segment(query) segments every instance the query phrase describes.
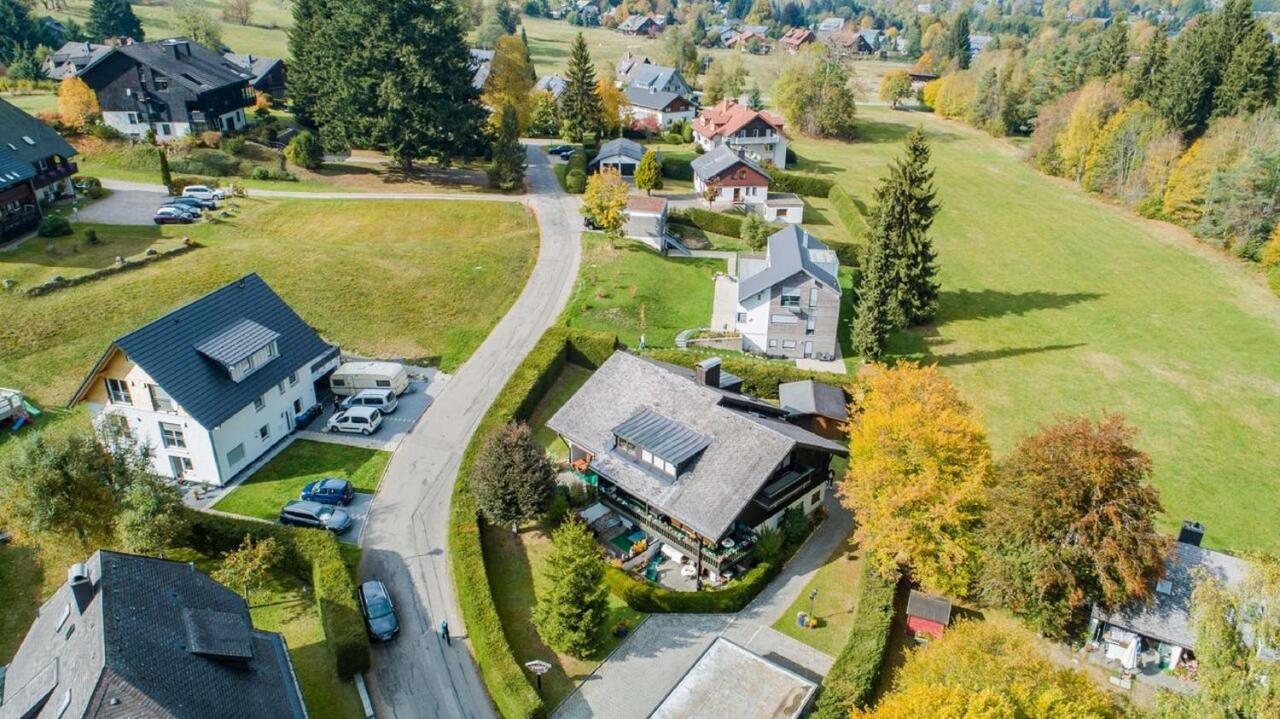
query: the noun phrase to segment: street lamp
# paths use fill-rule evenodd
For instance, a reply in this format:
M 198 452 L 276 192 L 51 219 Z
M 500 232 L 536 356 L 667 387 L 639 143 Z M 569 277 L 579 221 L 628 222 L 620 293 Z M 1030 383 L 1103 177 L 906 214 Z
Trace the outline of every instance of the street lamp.
M 818 593 L 818 591 L 815 587 L 808 596 L 809 602 L 809 611 L 808 616 L 809 622 L 814 622 L 814 601 Z

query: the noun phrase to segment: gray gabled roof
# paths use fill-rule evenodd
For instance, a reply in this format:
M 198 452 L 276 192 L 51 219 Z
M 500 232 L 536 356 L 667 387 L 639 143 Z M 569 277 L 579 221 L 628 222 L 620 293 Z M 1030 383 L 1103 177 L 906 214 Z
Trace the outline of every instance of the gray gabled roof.
M 749 158 L 740 155 L 726 144 L 721 144 L 709 152 L 699 156 L 691 162 L 691 166 L 696 176 L 706 181 L 716 177 L 738 164 L 743 164 L 762 175 L 767 179 L 771 176 L 759 165 Z
M 277 65 L 283 62 L 281 58 L 257 56 L 250 54 L 239 54 L 227 52 L 223 57 L 252 74 L 251 83 L 256 84 Z
M 550 93 L 554 98 L 558 98 L 563 93 L 567 86 L 566 80 L 560 76 L 556 75 L 546 75 L 539 78 L 535 86 L 536 90 Z
M 833 251 L 820 241 L 796 225 L 788 225 L 769 237 L 765 267 L 755 274 L 741 277 L 738 289 L 739 301 L 764 291 L 801 273 L 807 274 L 839 294 L 841 290 L 837 276 L 838 262 Z
M 663 110 L 677 99 L 683 97 L 678 93 L 674 92 L 648 89 L 631 84 L 625 89 L 624 93 L 630 105 L 647 109 L 658 110 Z
M 60 80 L 80 74 L 110 54 L 114 48 L 108 45 L 74 41 L 66 43 L 46 59 L 45 64 L 46 75 L 51 79 Z
M 650 408 L 644 407 L 612 430 L 614 435 L 677 466 L 698 454 L 710 444 L 710 438 L 688 427 L 676 420 L 664 416 Z
M 39 120 L 0 98 L 0 187 L 36 175 L 32 163 L 53 155 L 69 158 L 77 154 L 76 150 L 54 130 Z M 10 178 L 9 173 L 21 174 L 20 178 Z
M 254 630 L 245 600 L 188 564 L 103 550 L 94 554 L 84 565 L 90 584 L 83 610 L 76 602 L 71 587 L 64 583 L 41 608 L 7 670 L 0 709 L 2 719 L 100 716 L 123 717 L 306 717 L 306 713 L 284 642 L 278 633 Z
M 811 380 L 803 380 L 795 382 L 783 383 L 779 385 L 779 403 L 783 409 L 798 415 L 816 415 L 840 421 L 848 420 L 847 401 L 843 388 Z
M 247 358 L 271 342 L 278 340 L 280 334 L 249 319 L 241 319 L 208 338 L 196 346 L 196 350 L 207 357 L 225 366 L 230 367 Z
M 176 83 L 197 94 L 236 84 L 247 83 L 253 77 L 248 70 L 228 60 L 218 53 L 202 46 L 187 38 L 179 37 L 153 42 L 131 44 L 118 46 L 114 49 L 139 63 L 157 70 Z
M 119 338 L 113 345 L 147 373 L 186 413 L 207 430 L 216 427 L 288 376 L 334 348 L 322 340 L 257 274 L 249 274 Z M 222 360 L 240 353 L 247 344 L 272 336 L 276 339 L 279 355 L 237 383 L 232 380 Z M 71 402 L 78 401 L 97 372 L 96 366 Z M 213 360 L 205 349 L 217 356 Z M 110 348 L 99 363 L 109 356 Z
M 642 159 L 645 153 L 644 147 L 632 140 L 625 138 L 617 138 L 602 145 L 596 157 L 591 160 L 590 166 L 594 167 L 603 160 L 621 157 L 638 161 Z
M 949 624 L 952 607 L 951 602 L 943 597 L 928 594 L 912 589 L 910 593 L 906 611 L 906 615 L 917 617 L 940 624 L 945 626 Z
M 647 90 L 652 89 L 663 90 L 670 84 L 674 84 L 687 87 L 687 84 L 676 68 L 649 63 L 637 65 L 630 77 L 630 86 Z

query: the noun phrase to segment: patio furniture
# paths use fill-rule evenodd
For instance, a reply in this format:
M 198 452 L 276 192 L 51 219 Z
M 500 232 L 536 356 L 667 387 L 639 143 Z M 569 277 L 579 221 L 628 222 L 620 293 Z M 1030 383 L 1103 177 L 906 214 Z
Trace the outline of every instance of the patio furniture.
M 685 577 L 694 577 L 698 574 L 696 567 L 692 565 L 684 565 L 681 569 L 681 575 Z

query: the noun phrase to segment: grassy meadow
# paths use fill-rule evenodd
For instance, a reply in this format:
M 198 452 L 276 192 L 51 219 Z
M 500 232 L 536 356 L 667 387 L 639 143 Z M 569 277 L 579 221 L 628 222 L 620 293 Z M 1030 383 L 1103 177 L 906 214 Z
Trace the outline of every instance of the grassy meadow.
M 518 203 L 420 201 L 262 200 L 238 200 L 233 218 L 184 226 L 125 226 L 76 224 L 76 236 L 93 227 L 105 245 L 66 252 L 67 239 L 52 243 L 35 238 L 0 254 L 0 277 L 17 280 L 19 290 L 60 274 L 68 276 L 109 265 L 116 254 L 132 255 L 187 235 L 205 246 L 182 256 L 33 299 L 14 292 L 0 293 L 0 386 L 21 388 L 42 406 L 64 404 L 93 362 L 114 338 L 248 272 L 258 272 L 318 332 L 347 351 L 373 357 L 399 357 L 435 364 L 450 372 L 468 357 L 519 295 L 539 250 L 534 217 Z M 45 249 L 50 243 L 60 248 L 54 256 Z
M 223 43 L 237 53 L 286 58 L 288 54 L 287 29 L 292 23 L 292 6 L 287 0 L 256 0 L 253 4 L 253 12 L 250 24 L 245 26 L 222 21 L 222 4 L 217 0 L 190 0 L 208 13 L 218 24 Z M 142 22 L 145 37 L 148 41 L 177 36 L 180 32 L 173 5 L 169 2 L 132 2 L 133 10 Z M 73 19 L 82 25 L 86 24 L 91 0 L 67 0 L 67 10 L 54 10 L 48 13 L 59 19 Z

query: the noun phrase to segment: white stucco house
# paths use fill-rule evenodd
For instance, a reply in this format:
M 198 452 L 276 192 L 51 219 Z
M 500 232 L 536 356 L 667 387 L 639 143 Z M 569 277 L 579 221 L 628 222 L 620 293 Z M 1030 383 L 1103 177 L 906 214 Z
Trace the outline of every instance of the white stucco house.
M 692 90 L 677 69 L 648 63 L 640 63 L 632 66 L 624 92 L 628 105 L 623 111 L 625 115 L 629 115 L 633 124 L 654 130 L 667 128 L 676 122 L 693 120 L 696 110 Z
M 712 205 L 725 204 L 744 206 L 753 210 L 767 199 L 770 177 L 757 163 L 725 145 L 720 145 L 713 150 L 697 157 L 691 163 L 694 176 L 694 192 L 702 199 L 707 199 L 707 193 L 714 190 L 714 197 L 711 201 Z
M 68 404 L 85 403 L 96 426 L 109 422 L 152 450 L 152 469 L 160 476 L 222 486 L 295 429 L 297 417 L 316 404 L 315 382 L 338 365 L 339 348 L 322 340 L 257 274 L 249 274 L 117 339 L 101 356 Z
M 801 358 L 823 358 L 836 355 L 841 291 L 838 278 L 839 262 L 834 251 L 797 225 L 789 225 L 769 237 L 765 256 L 742 255 L 739 259 L 738 301 L 736 329 L 742 337 L 742 351 L 762 353 L 772 357 Z

